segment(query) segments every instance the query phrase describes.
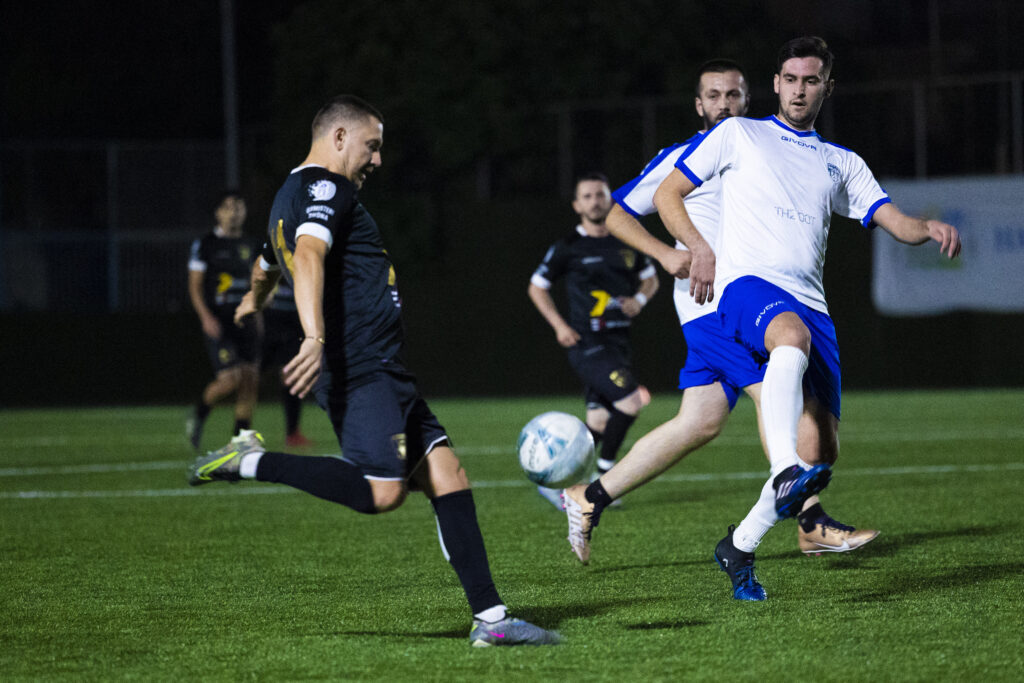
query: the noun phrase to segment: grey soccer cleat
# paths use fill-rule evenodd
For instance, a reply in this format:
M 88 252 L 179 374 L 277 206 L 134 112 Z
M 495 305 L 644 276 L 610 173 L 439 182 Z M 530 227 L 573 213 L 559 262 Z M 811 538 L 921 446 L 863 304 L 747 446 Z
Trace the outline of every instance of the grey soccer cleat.
M 241 430 L 238 435 L 232 438 L 229 444 L 215 451 L 210 452 L 205 456 L 198 456 L 189 470 L 188 483 L 193 486 L 197 486 L 214 481 L 227 481 L 236 482 L 241 479 L 239 470 L 242 458 L 248 454 L 265 452 L 264 441 L 262 436 L 254 430 Z
M 509 616 L 499 621 L 492 623 L 474 619 L 470 636 L 470 640 L 473 647 L 507 646 L 518 645 L 556 645 L 563 641 L 561 637 L 557 632 L 546 630 L 521 619 Z

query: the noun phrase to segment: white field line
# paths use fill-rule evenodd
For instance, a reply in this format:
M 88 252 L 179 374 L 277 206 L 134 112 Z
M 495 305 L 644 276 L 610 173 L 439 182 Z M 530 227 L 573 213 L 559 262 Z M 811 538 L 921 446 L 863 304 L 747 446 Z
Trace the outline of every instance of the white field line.
M 285 487 L 243 486 L 219 487 L 208 489 L 189 488 L 124 490 L 50 491 L 16 491 L 0 492 L 0 500 L 21 499 L 136 498 L 182 497 L 200 495 L 252 495 L 297 493 L 297 490 Z M 841 470 L 842 476 L 893 476 L 958 474 L 1024 471 L 1024 461 L 1000 464 L 982 465 L 945 465 L 878 468 L 853 468 Z M 766 478 L 766 471 L 751 472 L 678 474 L 661 476 L 653 481 L 661 483 L 684 482 L 706 482 L 740 480 L 762 480 Z M 518 488 L 535 486 L 523 477 L 513 479 L 473 482 L 473 488 Z
M 938 442 L 968 440 L 1001 440 L 1024 439 L 1024 427 L 964 428 L 929 429 L 920 425 L 915 425 L 914 429 L 897 431 L 883 430 L 876 431 L 851 429 L 840 432 L 840 442 L 847 443 L 914 442 Z M 15 449 L 36 449 L 77 447 L 136 446 L 150 449 L 168 447 L 184 447 L 184 439 L 167 435 L 123 434 L 119 435 L 105 434 L 92 436 L 82 435 L 69 436 L 55 435 L 19 437 L 0 437 L 0 454 L 8 454 Z M 759 444 L 756 434 L 720 436 L 705 447 L 721 446 L 730 447 L 755 446 Z M 490 446 L 460 447 L 455 448 L 460 454 L 475 455 L 494 455 L 514 452 L 513 446 Z

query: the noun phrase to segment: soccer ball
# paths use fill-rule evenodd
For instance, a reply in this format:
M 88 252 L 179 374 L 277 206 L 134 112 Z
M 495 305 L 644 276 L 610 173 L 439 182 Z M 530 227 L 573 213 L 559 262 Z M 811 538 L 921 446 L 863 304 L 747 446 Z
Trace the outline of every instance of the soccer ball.
M 531 481 L 548 488 L 562 488 L 579 482 L 592 470 L 595 461 L 594 440 L 589 430 L 583 422 L 573 415 L 555 411 L 544 413 L 532 419 L 522 430 L 518 439 L 517 448 L 521 467 Z

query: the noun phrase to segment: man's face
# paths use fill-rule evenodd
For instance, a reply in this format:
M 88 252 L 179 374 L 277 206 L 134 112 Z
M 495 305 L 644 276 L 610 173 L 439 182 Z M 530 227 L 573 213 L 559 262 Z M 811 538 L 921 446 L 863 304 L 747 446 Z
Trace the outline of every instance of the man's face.
M 710 71 L 700 76 L 700 96 L 696 98 L 695 104 L 698 115 L 702 117 L 706 131 L 722 120 L 731 116 L 741 116 L 746 113 L 749 103 L 749 96 L 747 83 L 739 71 L 732 70 L 720 73 Z
M 241 228 L 246 218 L 247 211 L 245 201 L 241 197 L 233 196 L 229 196 L 224 198 L 215 213 L 217 224 L 223 229 L 229 231 L 233 231 Z
M 361 119 L 349 122 L 343 127 L 344 133 L 339 138 L 336 130 L 337 152 L 340 164 L 341 174 L 353 182 L 360 189 L 367 176 L 382 164 L 380 150 L 383 143 L 383 125 L 376 117 L 368 116 Z
M 831 93 L 833 81 L 829 80 L 824 72 L 822 59 L 816 57 L 790 58 L 784 62 L 780 71 L 774 78 L 774 90 L 779 96 L 779 116 L 791 127 L 798 130 L 811 130 L 825 98 Z
M 594 223 L 602 223 L 611 210 L 611 201 L 610 190 L 607 184 L 598 180 L 584 180 L 577 184 L 575 198 L 572 204 L 574 211 L 579 215 Z

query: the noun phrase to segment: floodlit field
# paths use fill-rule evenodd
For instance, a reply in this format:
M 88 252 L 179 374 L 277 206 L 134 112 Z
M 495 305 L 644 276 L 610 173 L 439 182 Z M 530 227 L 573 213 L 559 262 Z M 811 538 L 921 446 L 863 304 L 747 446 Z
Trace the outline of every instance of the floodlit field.
M 591 566 L 581 567 L 567 546 L 565 516 L 540 498 L 518 470 L 513 448 L 520 425 L 543 410 L 581 411 L 578 398 L 432 401 L 475 484 L 477 506 L 499 591 L 516 614 L 563 633 L 568 643 L 556 648 L 472 649 L 467 639 L 471 619 L 457 579 L 440 554 L 431 506 L 417 493 L 399 511 L 371 518 L 282 487 L 256 483 L 187 488 L 184 468 L 191 459 L 182 435 L 185 407 L 6 411 L 0 421 L 0 679 L 248 679 L 641 681 L 646 680 L 1020 680 L 1024 666 L 1024 520 L 1024 390 L 933 393 L 851 393 L 844 397 L 842 456 L 822 503 L 841 522 L 881 529 L 881 537 L 855 553 L 807 558 L 797 551 L 795 521 L 783 522 L 770 533 L 758 552 L 758 573 L 770 596 L 766 604 L 735 603 L 726 577 L 711 560 L 714 545 L 754 502 L 766 475 L 749 401 L 742 401 L 723 436 L 605 514 L 595 533 Z M 658 396 L 630 433 L 629 442 L 676 411 L 677 396 Z M 319 452 L 337 452 L 325 415 L 309 406 L 303 421 Z M 281 448 L 283 415 L 277 406 L 263 406 L 256 418 L 272 449 Z M 226 440 L 231 410 L 221 407 L 212 416 L 204 445 L 212 449 Z

